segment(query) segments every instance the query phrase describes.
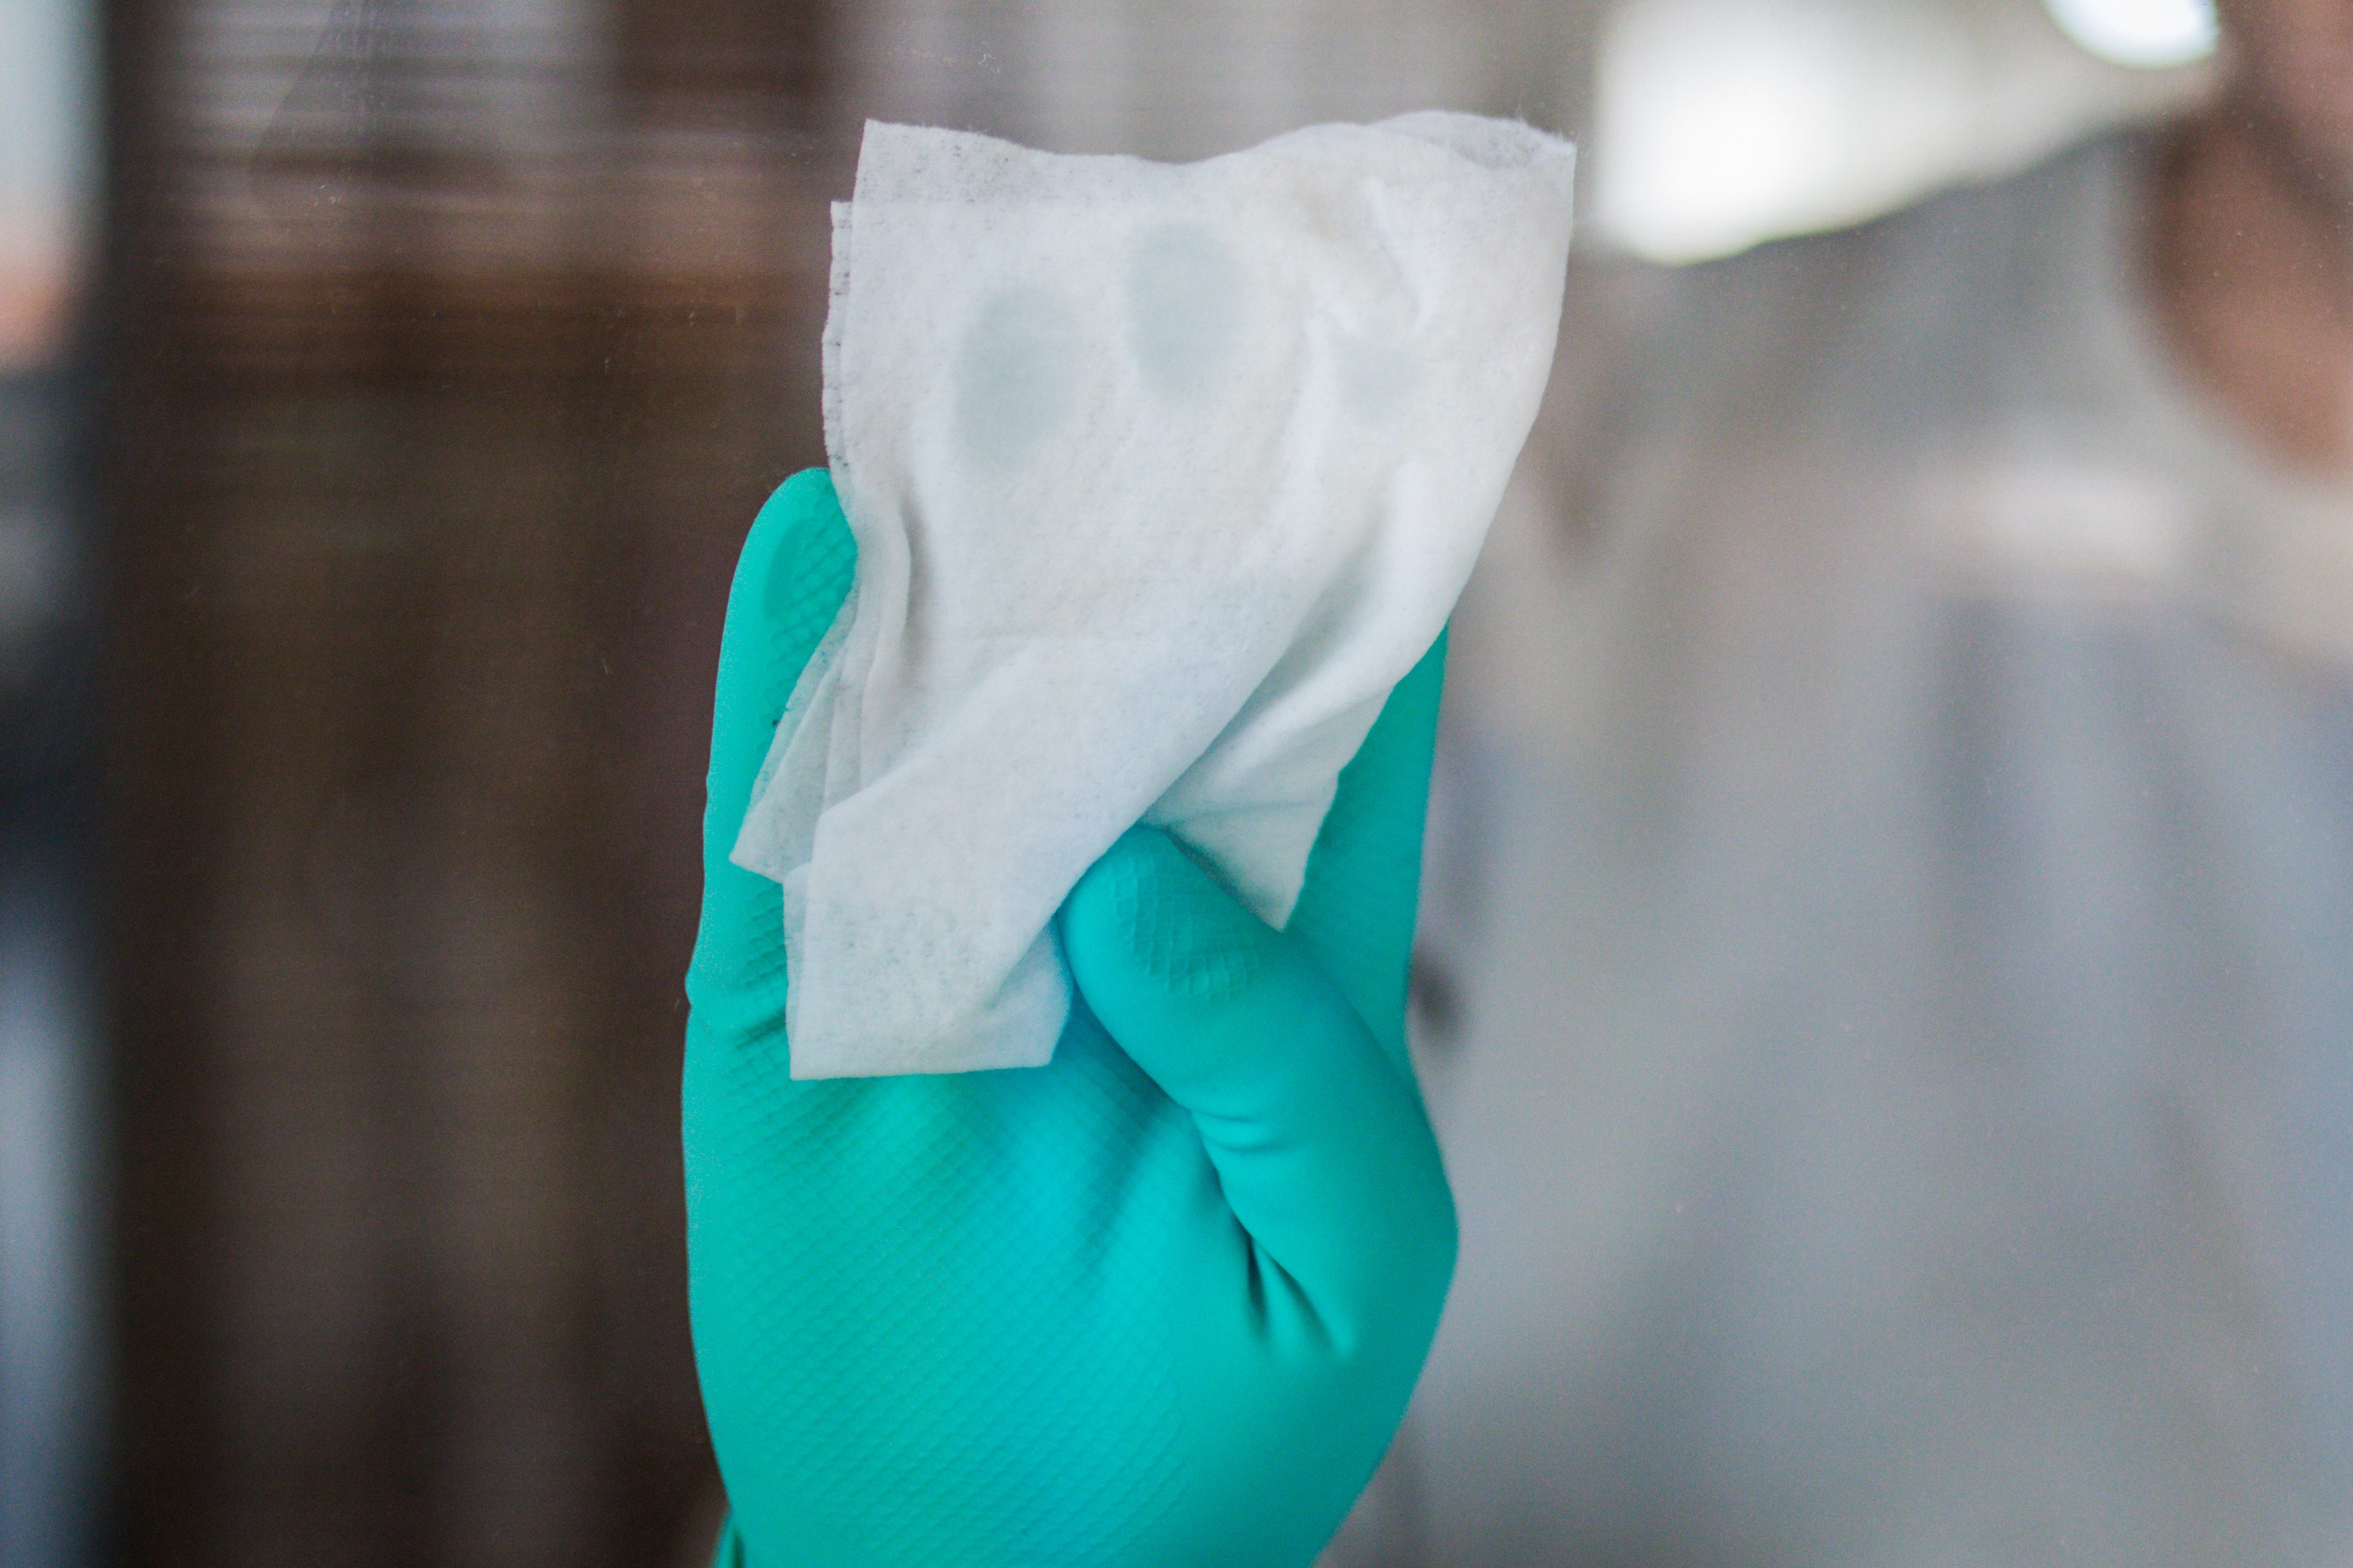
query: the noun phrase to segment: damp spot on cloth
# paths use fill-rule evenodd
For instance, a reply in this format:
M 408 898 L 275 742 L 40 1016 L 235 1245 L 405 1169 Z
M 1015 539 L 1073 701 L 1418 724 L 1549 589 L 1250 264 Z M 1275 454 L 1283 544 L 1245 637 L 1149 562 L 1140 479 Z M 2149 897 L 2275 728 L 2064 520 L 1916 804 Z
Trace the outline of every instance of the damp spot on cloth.
M 1385 424 L 1398 413 L 1421 376 L 1417 356 L 1408 342 L 1383 335 L 1345 331 L 1335 340 L 1335 356 L 1344 406 L 1351 416 L 1365 424 Z
M 997 291 L 983 300 L 964 336 L 956 364 L 956 426 L 965 455 L 975 462 L 994 468 L 1024 461 L 1071 415 L 1083 337 L 1071 311 L 1050 289 L 1018 286 Z
M 1241 327 L 1247 277 L 1229 249 L 1206 229 L 1192 224 L 1168 223 L 1149 227 L 1135 240 L 1129 268 L 1129 300 L 1133 346 L 1137 366 L 1147 384 L 1165 396 L 1187 400 L 1211 389 L 1231 353 Z

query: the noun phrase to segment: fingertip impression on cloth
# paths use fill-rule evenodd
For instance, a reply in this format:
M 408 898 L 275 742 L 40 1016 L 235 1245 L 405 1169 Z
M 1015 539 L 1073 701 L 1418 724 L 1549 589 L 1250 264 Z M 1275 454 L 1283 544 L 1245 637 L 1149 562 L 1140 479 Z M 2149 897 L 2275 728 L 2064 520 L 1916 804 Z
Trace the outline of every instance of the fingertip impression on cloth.
M 1306 129 L 1221 157 L 1179 165 L 1056 154 L 941 128 L 868 125 L 852 199 L 839 214 L 823 374 L 828 449 L 861 548 L 855 596 L 796 693 L 734 848 L 735 861 L 785 885 L 797 1071 L 858 1076 L 1032 1065 L 1050 1058 L 1061 1022 L 1031 958 L 1076 879 L 1135 820 L 1172 827 L 1271 923 L 1290 922 L 1335 785 L 1388 696 L 1431 644 L 1470 572 L 1550 372 L 1571 223 L 1571 149 L 1524 124 L 1440 113 Z M 1395 1013 L 1351 967 L 1327 971 Z

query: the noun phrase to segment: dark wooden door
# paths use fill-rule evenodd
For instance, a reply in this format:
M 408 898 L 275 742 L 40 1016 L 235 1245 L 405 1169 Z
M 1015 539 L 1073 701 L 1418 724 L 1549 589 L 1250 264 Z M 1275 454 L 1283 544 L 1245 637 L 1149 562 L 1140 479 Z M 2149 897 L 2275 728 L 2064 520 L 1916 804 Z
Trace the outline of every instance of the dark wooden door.
M 665 1563 L 692 1552 L 715 1494 L 685 1332 L 676 1092 L 711 663 L 733 551 L 769 487 L 820 455 L 814 418 L 828 197 L 846 191 L 849 156 L 826 123 L 823 16 L 803 0 L 343 5 L 325 17 L 222 0 L 118 0 L 109 13 L 113 237 L 100 325 L 106 363 L 107 887 L 116 1058 L 119 1528 L 126 1563 L 266 1565 Z

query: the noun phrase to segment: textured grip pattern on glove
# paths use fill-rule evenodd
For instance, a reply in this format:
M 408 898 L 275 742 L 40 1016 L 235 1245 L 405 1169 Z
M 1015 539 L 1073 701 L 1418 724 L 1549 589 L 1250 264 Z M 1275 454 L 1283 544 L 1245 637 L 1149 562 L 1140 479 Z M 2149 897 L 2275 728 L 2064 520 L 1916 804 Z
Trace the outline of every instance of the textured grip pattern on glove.
M 706 1180 L 695 1200 L 707 1264 L 696 1279 L 699 1360 L 730 1493 L 754 1540 L 796 1542 L 795 1562 L 976 1563 L 1108 1563 L 1174 1501 L 1179 1413 L 1155 1313 L 1120 1305 L 1167 1295 L 1151 1237 L 1166 1230 L 1161 1209 L 1214 1200 L 1196 1188 L 1193 1128 L 1090 1023 L 1065 1035 L 1050 1086 L 958 1078 L 798 1082 L 754 1051 L 715 1064 L 705 1042 L 693 1096 Z M 1008 1360 L 1003 1349 L 1039 1324 L 1088 1325 L 1050 1358 Z M 729 1210 L 730 1174 L 791 1172 L 797 1194 L 740 1193 Z M 961 1496 L 929 1495 L 911 1509 L 905 1476 L 955 1476 Z M 768 1455 L 790 1455 L 795 1474 L 759 1474 Z M 796 1333 L 788 1342 L 764 1331 L 786 1322 Z M 836 1245 L 812 1247 L 812 1227 Z
M 1249 985 L 1263 968 L 1261 951 L 1252 947 L 1221 946 L 1200 940 L 1196 929 L 1208 912 L 1198 909 L 1182 886 L 1172 889 L 1165 881 L 1147 882 L 1142 867 L 1131 861 L 1119 863 L 1113 873 L 1114 903 L 1122 921 L 1134 932 L 1134 944 L 1151 975 L 1173 991 L 1198 1000 L 1212 1000 L 1232 995 Z
M 693 1004 L 683 1082 L 691 1301 L 697 1361 L 715 1450 L 736 1516 L 725 1560 L 754 1568 L 917 1563 L 942 1567 L 1305 1563 L 1337 1523 L 1393 1430 L 1419 1356 L 1375 1374 L 1269 1342 L 1247 1288 L 1260 1263 L 1204 1154 L 1201 1129 L 1107 1036 L 1082 1000 L 1048 1068 L 937 1077 L 795 1081 L 789 1075 L 779 889 L 726 860 L 752 783 L 800 669 L 832 622 L 851 579 L 855 547 L 825 474 L 798 475 L 774 496 L 748 541 L 723 646 L 706 830 L 704 922 L 687 986 Z M 1420 789 L 1439 670 L 1434 652 L 1386 707 L 1319 840 L 1292 924 L 1384 1043 L 1400 1039 L 1419 806 L 1400 838 L 1397 788 Z M 1213 999 L 1249 986 L 1251 957 L 1208 955 L 1185 936 L 1195 911 L 1133 881 L 1119 889 L 1143 952 L 1190 994 Z M 1357 775 L 1377 742 L 1420 749 L 1401 786 Z
M 794 1082 L 782 1034 L 692 1029 L 685 1084 L 698 1359 L 731 1495 L 761 1538 L 799 1541 L 808 1561 L 887 1561 L 944 1564 L 1108 1561 L 1171 1502 L 1176 1405 L 1165 1345 L 1095 1339 L 1052 1362 L 1008 1363 L 1002 1323 L 1120 1322 L 1150 1332 L 1155 1314 L 1119 1311 L 1105 1296 L 1165 1294 L 1148 1237 L 1166 1227 L 1157 1208 L 1202 1204 L 1191 1124 L 1082 1013 L 1060 1045 L 1053 1072 L 877 1081 Z M 766 679 L 722 684 L 723 698 L 758 704 L 763 746 L 851 584 L 856 546 L 821 475 L 803 475 L 771 501 L 787 517 L 765 587 Z M 777 934 L 734 949 L 732 984 L 776 994 L 751 1017 L 781 1017 L 781 915 L 776 886 L 723 862 L 706 874 L 736 880 Z M 935 1495 L 911 1510 L 900 1479 L 913 1468 L 965 1478 L 965 1506 Z M 790 1453 L 793 1477 L 742 1476 L 747 1458 Z M 892 1386 L 830 1375 L 830 1368 L 888 1366 Z M 1100 1426 L 1114 1411 L 1117 1440 L 1071 1445 L 1070 1434 Z M 932 1291 L 974 1306 L 973 1317 L 938 1314 Z M 1021 1225 L 1006 1225 L 1006 1191 L 1022 1194 Z M 868 1260 L 865 1268 L 839 1268 L 841 1248 Z M 768 1189 L 767 1179 L 789 1173 L 794 1192 Z M 789 1342 L 765 1330 L 790 1323 Z

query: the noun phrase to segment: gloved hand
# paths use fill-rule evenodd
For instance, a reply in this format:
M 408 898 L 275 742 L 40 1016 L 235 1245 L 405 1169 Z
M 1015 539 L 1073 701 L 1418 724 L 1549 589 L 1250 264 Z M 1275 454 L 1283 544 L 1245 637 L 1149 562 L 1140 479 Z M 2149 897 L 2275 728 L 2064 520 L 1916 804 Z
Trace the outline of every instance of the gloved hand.
M 704 841 L 705 898 L 692 969 L 683 1100 L 691 1310 L 702 1393 L 734 1518 L 721 1559 L 763 1568 L 1308 1564 L 1335 1531 L 1392 1438 L 1436 1326 L 1455 1255 L 1451 1198 L 1403 1049 L 1406 981 L 1442 651 L 1436 648 L 1396 690 L 1340 786 L 1288 930 L 1271 931 L 1164 833 L 1132 830 L 1081 880 L 1060 916 L 1081 997 L 1050 1067 L 947 1076 L 794 1082 L 788 1076 L 779 888 L 726 858 L 786 696 L 849 586 L 855 548 L 826 474 L 811 470 L 786 482 L 754 521 L 735 576 L 720 658 Z

